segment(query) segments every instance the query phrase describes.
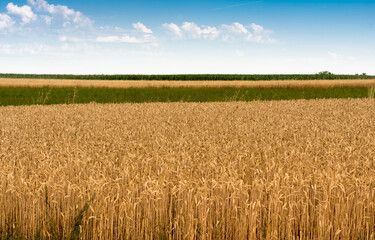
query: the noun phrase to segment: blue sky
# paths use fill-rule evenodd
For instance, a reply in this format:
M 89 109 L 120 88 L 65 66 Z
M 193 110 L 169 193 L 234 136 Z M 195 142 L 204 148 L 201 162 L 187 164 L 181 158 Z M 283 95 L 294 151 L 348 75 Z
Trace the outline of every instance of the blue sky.
M 0 72 L 31 73 L 118 74 L 135 73 L 133 74 L 218 73 L 314 73 L 325 70 L 337 73 L 362 73 L 375 74 L 375 19 L 372 15 L 375 11 L 375 1 L 356 0 L 328 1 L 278 1 L 274 0 L 254 1 L 206 1 L 202 0 L 180 1 L 127 1 L 95 0 L 91 1 L 71 0 L 20 0 L 8 1 L 0 0 Z

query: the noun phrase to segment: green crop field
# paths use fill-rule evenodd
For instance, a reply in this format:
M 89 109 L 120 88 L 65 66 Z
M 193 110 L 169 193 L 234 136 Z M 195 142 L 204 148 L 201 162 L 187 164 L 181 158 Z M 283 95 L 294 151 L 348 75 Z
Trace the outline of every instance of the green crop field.
M 178 88 L 169 88 L 165 87 L 159 88 L 130 88 L 126 89 L 108 88 L 81 88 L 67 87 L 57 88 L 41 87 L 37 88 L 27 87 L 0 87 L 0 106 L 15 105 L 31 105 L 38 104 L 42 105 L 59 104 L 86 103 L 94 102 L 101 103 L 124 103 L 128 102 L 132 103 L 153 102 L 217 102 L 240 101 L 267 100 L 282 100 L 305 99 L 338 98 L 366 98 L 373 95 L 373 88 L 361 87 L 310 88 L 234 88 L 230 87 L 214 88 L 207 87 L 201 88 L 190 88 L 186 87 Z

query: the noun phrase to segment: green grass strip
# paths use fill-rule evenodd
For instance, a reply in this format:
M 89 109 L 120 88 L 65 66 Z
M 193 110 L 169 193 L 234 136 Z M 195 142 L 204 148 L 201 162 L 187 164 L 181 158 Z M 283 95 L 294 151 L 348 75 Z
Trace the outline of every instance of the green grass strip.
M 0 106 L 17 105 L 33 105 L 37 104 L 41 105 L 60 104 L 85 103 L 95 102 L 98 103 L 132 103 L 155 102 L 217 102 L 240 101 L 269 100 L 317 99 L 326 98 L 365 98 L 369 97 L 369 88 L 363 87 L 312 88 L 235 88 L 231 87 L 215 88 L 190 88 L 186 87 L 178 88 L 130 88 L 126 89 L 106 88 L 77 88 L 71 87 L 57 88 L 41 87 L 37 88 L 27 87 L 0 87 Z
M 228 81 L 233 80 L 254 81 L 265 80 L 303 80 L 346 79 L 374 79 L 375 77 L 364 74 L 342 75 L 337 75 L 326 71 L 315 74 L 241 74 L 188 74 L 166 75 L 87 75 L 41 74 L 18 74 L 4 73 L 0 74 L 0 78 L 17 78 L 40 79 L 66 79 L 89 80 L 153 80 L 194 81 L 208 80 L 212 81 L 219 80 L 224 80 Z

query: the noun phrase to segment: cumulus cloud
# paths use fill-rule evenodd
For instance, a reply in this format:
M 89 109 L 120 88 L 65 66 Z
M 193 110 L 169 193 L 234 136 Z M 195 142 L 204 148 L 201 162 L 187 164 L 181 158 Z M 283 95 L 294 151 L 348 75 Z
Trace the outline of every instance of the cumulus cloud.
M 55 11 L 55 6 L 50 4 L 48 4 L 48 2 L 44 0 L 27 0 L 28 4 L 34 7 L 37 11 L 42 12 L 54 13 Z
M 14 23 L 14 22 L 9 15 L 1 13 L 0 14 L 0 30 L 6 29 L 11 27 Z
M 231 25 L 227 25 L 223 24 L 222 27 L 225 31 L 229 33 L 241 35 L 242 34 L 248 34 L 249 32 L 249 30 L 243 25 L 239 23 L 236 22 Z
M 261 43 L 275 43 L 276 41 L 271 37 L 272 31 L 264 29 L 265 28 L 260 25 L 258 25 L 254 23 L 249 24 L 251 25 L 246 26 L 242 24 L 235 22 L 234 24 L 228 25 L 223 24 L 221 27 L 227 31 L 223 31 L 222 37 L 223 41 L 227 41 L 228 42 L 240 40 L 245 41 Z
M 180 26 L 179 26 L 173 23 L 166 23 L 162 25 L 163 28 L 173 35 L 174 35 L 179 38 L 184 37 L 188 39 L 213 39 L 217 38 L 220 32 L 219 31 L 216 27 L 204 26 L 206 25 L 199 26 L 193 22 L 185 22 Z
M 145 25 L 140 22 L 136 22 L 138 23 L 134 23 L 133 26 L 136 30 L 142 32 L 142 33 L 146 33 L 150 34 L 153 33 L 151 29 L 147 28 Z
M 203 26 L 199 26 L 193 22 L 185 22 L 180 26 L 173 23 L 167 23 L 162 25 L 164 29 L 168 31 L 171 34 L 178 38 L 193 39 L 205 39 L 210 40 L 219 39 L 226 42 L 243 41 L 255 42 L 260 43 L 272 43 L 277 42 L 270 36 L 273 32 L 265 29 L 260 25 L 253 23 L 247 26 L 244 25 L 237 22 L 233 23 L 230 25 L 223 24 L 219 27 L 202 25 Z
M 202 38 L 205 39 L 213 39 L 217 38 L 220 32 L 218 31 L 216 27 L 204 26 L 205 25 L 199 26 L 193 22 L 184 22 L 181 28 L 186 34 L 187 32 L 188 37 L 196 39 Z
M 182 36 L 182 32 L 179 26 L 173 23 L 166 23 L 161 26 L 169 32 L 177 36 L 177 37 L 181 37 Z
M 49 24 L 54 21 L 62 21 L 62 25 L 64 28 L 71 27 L 85 27 L 92 26 L 93 21 L 78 11 L 76 11 L 64 5 L 58 5 L 50 4 L 44 0 L 28 0 L 28 4 L 34 9 L 38 12 L 44 13 L 50 15 L 44 16 L 45 23 Z
M 252 23 L 248 26 L 252 29 L 253 29 L 254 33 L 260 33 L 264 32 L 264 28 L 261 26 L 254 23 Z
M 37 19 L 37 15 L 33 12 L 30 6 L 25 5 L 21 7 L 18 6 L 12 3 L 9 3 L 6 8 L 9 14 L 15 15 L 19 16 L 24 24 L 28 23 Z

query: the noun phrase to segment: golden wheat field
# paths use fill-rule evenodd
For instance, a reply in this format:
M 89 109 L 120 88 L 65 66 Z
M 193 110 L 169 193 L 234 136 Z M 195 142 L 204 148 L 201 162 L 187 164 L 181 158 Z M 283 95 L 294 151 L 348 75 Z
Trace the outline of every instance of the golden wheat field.
M 122 88 L 133 88 L 156 87 L 249 87 L 253 88 L 262 87 L 310 87 L 314 88 L 321 87 L 368 87 L 375 86 L 375 79 L 357 79 L 335 80 L 277 80 L 255 81 L 176 81 L 130 80 L 73 80 L 65 79 L 67 80 L 45 79 L 22 79 L 0 78 L 0 86 L 6 87 L 10 86 L 27 87 L 41 87 L 45 86 L 54 87 L 99 87 Z
M 375 239 L 375 101 L 370 99 L 351 100 L 314 100 L 219 103 L 164 103 L 104 105 L 100 104 L 41 106 L 0 107 L 0 238 L 19 236 L 28 239 L 262 239 Z

